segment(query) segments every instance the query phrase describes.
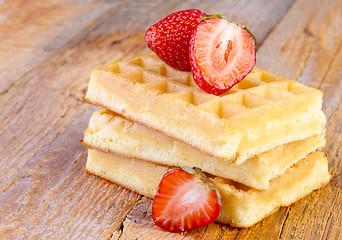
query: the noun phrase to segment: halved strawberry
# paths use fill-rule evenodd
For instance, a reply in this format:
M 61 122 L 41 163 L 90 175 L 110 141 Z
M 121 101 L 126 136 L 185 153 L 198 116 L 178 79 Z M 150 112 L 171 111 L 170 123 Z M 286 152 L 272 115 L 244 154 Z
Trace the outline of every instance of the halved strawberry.
M 206 226 L 215 221 L 220 212 L 221 202 L 219 193 L 214 183 L 198 169 L 194 169 L 187 167 L 183 167 L 172 170 L 166 173 L 163 177 L 160 183 L 152 205 L 152 217 L 156 225 L 165 230 L 173 232 L 178 232 L 191 230 Z
M 254 36 L 248 31 L 246 27 L 227 21 L 223 15 L 218 14 L 214 15 L 208 15 L 201 18 L 200 23 L 195 29 L 190 42 L 190 61 L 194 80 L 198 86 L 208 93 L 215 94 L 222 94 L 239 82 L 251 71 L 255 64 L 256 60 L 256 54 L 255 49 L 256 41 Z
M 192 33 L 195 28 L 199 23 L 200 18 L 206 15 L 204 12 L 196 9 L 189 9 L 176 12 L 171 14 L 150 27 L 145 34 L 145 40 L 149 48 L 155 52 L 162 60 L 171 66 L 179 70 L 186 71 L 190 71 L 191 69 L 189 58 L 189 44 Z

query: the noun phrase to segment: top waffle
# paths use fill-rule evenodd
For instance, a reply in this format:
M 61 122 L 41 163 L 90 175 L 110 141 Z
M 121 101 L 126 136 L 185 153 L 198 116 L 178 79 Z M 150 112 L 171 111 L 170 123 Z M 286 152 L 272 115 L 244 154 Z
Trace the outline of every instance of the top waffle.
M 233 159 L 240 163 L 253 155 L 261 153 L 281 144 L 303 139 L 324 132 L 325 116 L 321 110 L 322 102 L 322 93 L 318 90 L 303 85 L 295 81 L 276 76 L 269 72 L 255 67 L 247 77 L 225 94 L 218 96 L 208 94 L 197 87 L 193 80 L 190 72 L 184 72 L 173 69 L 154 55 L 144 55 L 112 64 L 94 71 L 91 76 L 86 98 L 88 102 L 103 106 L 128 118 L 142 123 L 180 140 L 209 154 L 214 156 L 231 160 Z

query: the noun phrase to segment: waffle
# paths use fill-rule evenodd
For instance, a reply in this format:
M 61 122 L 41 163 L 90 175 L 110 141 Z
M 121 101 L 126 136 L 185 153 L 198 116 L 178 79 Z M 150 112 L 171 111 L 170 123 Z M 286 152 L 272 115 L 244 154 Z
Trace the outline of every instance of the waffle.
M 239 164 L 254 155 L 264 152 L 282 144 L 303 139 L 323 133 L 326 120 L 324 114 L 321 110 L 322 102 L 322 93 L 318 90 L 303 85 L 295 81 L 276 76 L 269 72 L 255 67 L 247 77 L 225 94 L 218 96 L 208 94 L 197 87 L 193 80 L 190 72 L 181 72 L 170 67 L 154 55 L 144 55 L 109 65 L 92 72 L 85 101 L 98 105 L 103 106 L 128 118 L 142 123 L 190 145 L 210 155 L 230 161 L 235 161 Z
M 328 183 L 330 176 L 328 172 L 327 159 L 323 152 L 314 152 L 298 162 L 286 171 L 283 175 L 271 180 L 269 189 L 264 191 L 262 190 L 255 190 L 227 179 L 219 178 L 213 178 L 219 189 L 223 203 L 217 222 L 230 225 L 236 227 L 248 227 L 256 223 L 274 212 L 281 206 L 287 206 L 308 194 L 312 191 L 319 188 Z M 170 168 L 166 166 L 123 156 L 94 150 L 89 150 L 86 168 L 89 172 L 116 183 L 134 191 L 152 198 L 155 194 L 161 178 Z
M 145 126 L 127 119 L 117 114 L 106 109 L 101 109 L 93 114 L 90 120 L 88 128 L 84 131 L 84 143 L 88 148 L 97 149 L 104 151 L 121 154 L 171 166 L 181 166 L 198 167 L 208 173 L 235 181 L 260 190 L 268 188 L 269 180 L 285 172 L 286 169 L 313 151 L 324 146 L 325 142 L 324 135 L 318 135 L 294 142 L 285 144 L 253 157 L 238 165 L 233 163 L 229 164 L 221 159 L 210 156 L 183 143 Z

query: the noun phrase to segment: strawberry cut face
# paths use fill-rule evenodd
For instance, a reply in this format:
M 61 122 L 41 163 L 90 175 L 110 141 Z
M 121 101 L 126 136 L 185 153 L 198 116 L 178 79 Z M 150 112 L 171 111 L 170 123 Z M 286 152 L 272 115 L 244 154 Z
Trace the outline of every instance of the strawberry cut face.
M 167 231 L 178 232 L 191 230 L 206 226 L 215 221 L 219 214 L 220 210 L 220 203 L 217 190 L 213 189 L 212 182 L 207 183 L 206 177 L 203 178 L 203 173 L 195 171 L 195 174 L 190 173 L 181 169 L 175 169 L 165 174 L 160 182 L 157 193 L 154 199 L 152 209 L 152 217 L 156 225 Z
M 209 93 L 216 94 L 221 94 L 227 91 L 232 87 L 239 82 L 251 71 L 254 66 L 256 61 L 255 44 L 255 39 L 246 28 L 230 22 L 225 19 L 213 17 L 209 17 L 201 22 L 194 31 L 190 43 L 190 59 L 194 80 L 200 88 Z

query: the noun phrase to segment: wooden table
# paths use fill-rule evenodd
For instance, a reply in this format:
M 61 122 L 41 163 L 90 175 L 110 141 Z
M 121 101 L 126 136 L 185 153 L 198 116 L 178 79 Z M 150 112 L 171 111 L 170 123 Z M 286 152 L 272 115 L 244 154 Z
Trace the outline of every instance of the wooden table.
M 342 199 L 341 123 L 342 57 L 342 0 L 293 0 L 261 1 L 243 0 L 239 1 L 161 0 L 157 1 L 55 0 L 45 1 L 3 0 L 0 4 L 0 156 L 0 239 L 248 239 L 341 239 Z M 84 172 L 87 150 L 79 143 L 92 112 L 97 108 L 83 102 L 91 71 L 106 64 L 149 51 L 143 40 L 145 29 L 172 11 L 196 7 L 208 13 L 223 13 L 230 19 L 247 26 L 255 34 L 258 43 L 257 56 L 257 66 L 322 90 L 324 94 L 323 109 L 328 119 L 326 136 L 327 144 L 324 149 L 328 154 L 333 177 L 329 185 L 313 193 L 290 206 L 281 209 L 261 222 L 248 229 L 240 229 L 218 224 L 213 224 L 201 229 L 183 234 L 176 234 L 165 232 L 154 226 L 151 216 L 151 200 Z

